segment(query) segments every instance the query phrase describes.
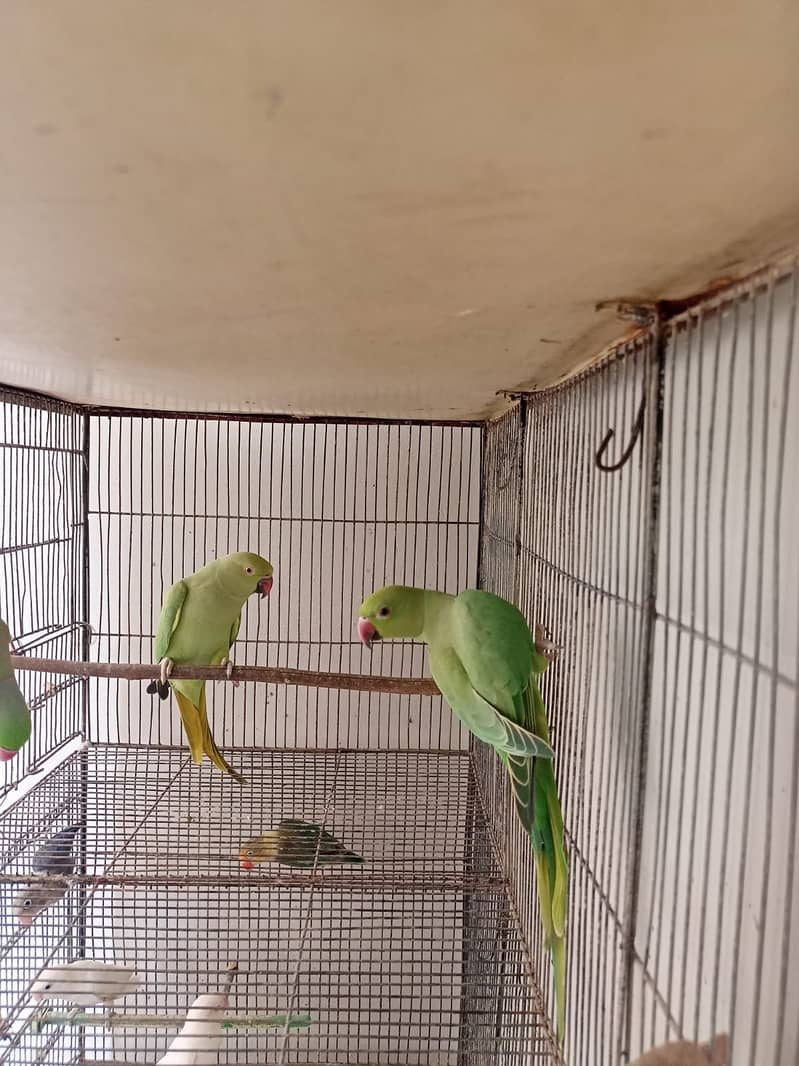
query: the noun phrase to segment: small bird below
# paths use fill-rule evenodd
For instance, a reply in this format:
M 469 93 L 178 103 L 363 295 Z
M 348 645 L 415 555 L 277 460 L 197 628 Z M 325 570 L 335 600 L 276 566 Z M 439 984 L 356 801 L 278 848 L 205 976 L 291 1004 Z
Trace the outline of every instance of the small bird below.
M 69 963 L 47 966 L 40 972 L 31 989 L 31 997 L 34 1003 L 52 1000 L 63 1000 L 79 1006 L 107 1005 L 135 991 L 141 983 L 133 968 L 120 965 L 109 964 L 92 959 L 79 959 Z
M 283 819 L 276 828 L 244 843 L 240 849 L 239 856 L 242 868 L 251 870 L 255 865 L 265 862 L 275 862 L 297 868 L 313 868 L 315 863 L 320 866 L 337 864 L 364 863 L 363 858 L 347 848 L 329 833 L 313 823 L 297 819 Z
M 68 877 L 74 873 L 74 861 L 72 852 L 76 835 L 81 826 L 73 825 L 54 834 L 34 855 L 31 864 L 33 872 L 60 878 L 47 882 L 32 882 L 23 886 L 14 898 L 13 911 L 21 925 L 29 926 L 40 913 L 64 897 L 69 887 Z
M 685 1041 L 672 1042 L 651 1050 L 635 1060 L 629 1066 L 729 1066 L 729 1040 L 726 1034 L 715 1035 L 709 1042 L 700 1045 L 693 1042 Z

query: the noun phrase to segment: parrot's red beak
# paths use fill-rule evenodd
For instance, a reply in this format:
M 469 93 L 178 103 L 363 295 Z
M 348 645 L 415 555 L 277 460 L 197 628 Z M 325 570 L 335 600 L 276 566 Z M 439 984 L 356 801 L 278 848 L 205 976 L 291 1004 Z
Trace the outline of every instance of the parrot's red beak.
M 359 638 L 366 647 L 371 648 L 371 646 L 376 640 L 380 640 L 380 636 L 374 625 L 367 619 L 359 617 L 357 627 Z
M 254 868 L 255 864 L 248 860 L 241 860 L 240 864 L 241 868 L 249 870 Z
M 40 993 L 31 993 L 31 999 L 36 1005 L 42 1001 L 42 997 Z
M 0 761 L 4 762 L 12 759 L 16 756 L 17 752 L 2 748 L 0 748 Z
M 261 579 L 257 584 L 256 589 L 262 598 L 270 593 L 273 586 L 273 576 L 268 576 Z
M 33 918 L 29 915 L 24 915 L 19 917 L 19 923 L 24 926 L 31 926 L 33 923 Z

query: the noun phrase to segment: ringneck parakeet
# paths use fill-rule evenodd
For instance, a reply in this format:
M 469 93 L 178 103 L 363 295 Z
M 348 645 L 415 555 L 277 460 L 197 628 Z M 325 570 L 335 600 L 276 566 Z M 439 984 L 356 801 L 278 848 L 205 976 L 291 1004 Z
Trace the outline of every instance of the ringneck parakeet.
M 55 876 L 59 876 L 62 880 L 45 883 L 33 883 L 23 886 L 15 897 L 13 907 L 16 916 L 22 925 L 30 925 L 36 916 L 64 896 L 69 886 L 67 879 L 74 871 L 74 860 L 72 854 L 75 837 L 81 826 L 74 825 L 60 831 L 53 835 L 34 855 L 31 864 L 33 872 Z
M 155 641 L 155 655 L 161 666 L 161 680 L 148 685 L 147 692 L 167 698 L 170 685 L 174 691 L 194 762 L 200 764 L 204 751 L 216 766 L 241 783 L 246 779 L 228 764 L 215 745 L 207 720 L 205 682 L 201 680 L 168 680 L 172 665 L 212 666 L 229 664 L 228 654 L 238 634 L 242 607 L 249 596 L 258 591 L 262 597 L 271 592 L 273 568 L 270 562 L 253 553 L 238 552 L 216 560 L 171 587 L 164 600 Z
M 210 1066 L 219 1062 L 219 1052 L 226 1037 L 222 1027 L 225 1011 L 228 1005 L 228 995 L 221 994 L 204 994 L 197 997 L 189 1008 L 185 1021 L 180 1031 L 174 1038 L 167 1051 L 158 1061 L 158 1066 Z
M 390 586 L 374 592 L 359 608 L 358 633 L 365 645 L 382 638 L 413 638 L 427 643 L 432 677 L 455 713 L 478 738 L 495 748 L 509 772 L 518 815 L 531 840 L 536 865 L 540 915 L 553 965 L 558 1035 L 562 1041 L 565 1027 L 566 932 L 568 864 L 564 848 L 562 816 L 555 781 L 546 712 L 535 676 L 546 668 L 551 644 L 543 642 L 539 651 L 524 617 L 512 604 L 488 592 L 468 589 L 457 596 L 410 587 Z
M 318 846 L 318 866 L 364 862 L 363 858 L 349 850 L 329 833 L 313 823 L 295 819 L 283 819 L 278 827 L 244 843 L 239 852 L 241 867 L 250 869 L 257 864 L 271 861 L 297 868 L 310 868 L 314 866 Z
M 100 1004 L 109 1004 L 135 991 L 140 986 L 140 980 L 132 968 L 121 965 L 110 964 L 91 959 L 82 958 L 66 964 L 56 964 L 46 967 L 40 972 L 31 989 L 31 998 L 36 1003 L 48 1000 L 64 1000 L 80 1006 L 92 1006 Z
M 31 734 L 31 715 L 25 700 L 16 682 L 11 663 L 11 637 L 8 627 L 4 621 L 0 618 L 0 761 L 7 761 L 13 758 L 28 740 Z

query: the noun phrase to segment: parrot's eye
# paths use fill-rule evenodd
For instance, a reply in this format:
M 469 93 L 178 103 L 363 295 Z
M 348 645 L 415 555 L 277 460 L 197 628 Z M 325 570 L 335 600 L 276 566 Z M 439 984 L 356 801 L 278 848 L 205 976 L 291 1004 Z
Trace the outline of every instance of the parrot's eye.
M 254 572 L 253 571 L 252 567 L 247 566 L 245 572 L 249 575 L 250 575 Z
M 248 857 L 252 857 L 253 856 L 253 852 L 250 848 L 249 850 L 247 850 L 246 854 Z
M 376 613 L 379 618 L 385 618 L 389 617 L 390 613 L 390 608 L 387 606 L 381 606 Z
M 32 906 L 32 901 L 31 899 L 27 899 L 23 901 L 23 906 L 27 908 L 28 907 Z
M 50 983 L 46 983 L 43 987 L 44 990 L 46 991 L 50 989 L 51 988 L 51 984 Z

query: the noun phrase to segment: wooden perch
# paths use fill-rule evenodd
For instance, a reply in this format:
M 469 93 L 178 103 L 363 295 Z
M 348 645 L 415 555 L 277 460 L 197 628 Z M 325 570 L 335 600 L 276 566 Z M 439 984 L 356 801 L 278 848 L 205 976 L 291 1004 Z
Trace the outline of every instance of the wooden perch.
M 108 1012 L 75 1012 L 46 1010 L 32 1017 L 31 1029 L 34 1034 L 41 1032 L 44 1027 L 53 1025 L 73 1027 L 99 1027 L 109 1029 L 135 1027 L 153 1028 L 158 1027 L 180 1028 L 186 1022 L 186 1016 Z M 267 1016 L 249 1015 L 229 1015 L 219 1023 L 223 1030 L 254 1028 L 284 1028 L 287 1020 L 286 1013 Z M 314 1023 L 309 1014 L 295 1014 L 289 1018 L 289 1029 L 306 1029 Z
M 273 667 L 234 666 L 232 680 L 370 692 L 378 692 L 421 696 L 438 695 L 439 691 L 431 678 L 404 678 L 319 672 Z M 27 656 L 11 656 L 13 670 L 70 675 L 82 678 L 95 677 L 135 680 L 153 680 L 160 677 L 160 667 L 154 664 L 105 663 L 34 658 Z M 227 680 L 226 668 L 222 667 L 176 666 L 170 675 L 174 679 L 197 679 L 223 682 Z

